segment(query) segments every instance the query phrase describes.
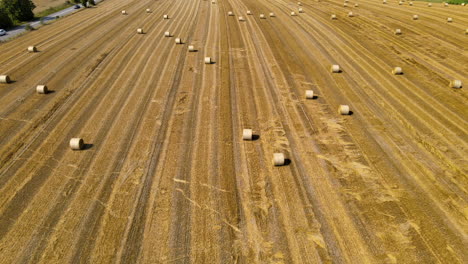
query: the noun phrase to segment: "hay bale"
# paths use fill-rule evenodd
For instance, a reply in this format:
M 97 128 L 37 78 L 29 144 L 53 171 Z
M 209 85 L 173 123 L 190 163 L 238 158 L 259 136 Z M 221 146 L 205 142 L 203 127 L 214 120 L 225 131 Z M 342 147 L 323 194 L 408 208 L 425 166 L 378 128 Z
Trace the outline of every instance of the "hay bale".
M 400 5 L 403 5 L 403 2 L 401 1 L 400 0 L 398 4 Z
M 193 45 L 189 45 L 188 47 L 188 51 L 191 52 L 195 52 L 196 51 Z
M 261 14 L 259 15 L 260 19 L 266 19 L 265 15 L 263 14 Z
M 252 15 L 252 13 L 249 9 L 247 12 L 247 15 Z
M 468 35 L 468 29 L 465 30 L 465 35 Z
M 296 16 L 296 13 L 294 11 L 289 14 L 292 16 Z
M 283 166 L 285 163 L 285 155 L 282 153 L 274 153 L 273 156 L 273 165 L 276 166 Z
M 413 2 L 409 2 L 409 6 L 413 6 Z
M 204 62 L 206 64 L 211 64 L 212 62 L 211 58 L 209 57 L 205 57 Z
M 299 8 L 298 11 L 300 13 L 304 13 L 303 9 L 301 8 Z
M 427 5 L 428 7 L 432 7 L 432 3 L 428 3 Z
M 306 89 L 305 94 L 306 99 L 312 99 L 314 98 L 314 94 L 313 90 L 307 90 Z
M 382 1 L 383 4 L 387 4 L 387 1 L 385 0 Z
M 121 13 L 123 15 L 127 15 L 127 12 L 124 10 L 122 10 Z
M 252 140 L 253 138 L 253 133 L 252 129 L 243 129 L 243 140 Z
M 10 77 L 7 75 L 0 75 L 0 83 L 10 83 L 11 81 Z
M 413 15 L 412 19 L 414 20 L 418 20 L 419 18 L 419 16 L 417 15 Z
M 245 19 L 241 16 L 239 16 L 238 19 L 240 21 L 245 21 Z
M 146 13 L 151 13 L 151 9 L 147 8 L 146 11 Z
M 48 92 L 48 87 L 45 85 L 37 85 L 36 88 L 36 92 L 39 94 L 47 94 Z
M 137 30 L 137 34 L 143 34 L 144 33 L 142 28 L 138 28 Z
M 82 150 L 84 146 L 84 142 L 83 139 L 79 138 L 72 138 L 69 143 L 71 149 L 74 150 Z
M 462 81 L 460 80 L 453 80 L 451 81 L 450 82 L 450 86 L 451 88 L 455 88 L 457 89 L 462 88 Z
M 298 5 L 301 6 L 302 6 L 302 3 L 301 2 L 297 2 Z
M 269 13 L 270 18 L 271 17 L 275 17 L 275 15 L 272 11 L 271 13 Z
M 332 19 L 330 20 L 336 20 L 337 18 L 338 17 L 334 14 L 332 14 L 330 18 Z
M 229 11 L 228 14 L 228 16 L 234 16 L 233 12 L 231 11 Z
M 163 17 L 163 19 L 169 19 L 169 16 L 166 14 L 164 14 Z
M 447 17 L 447 22 L 449 23 L 453 22 L 453 20 L 450 16 L 448 19 Z
M 175 41 L 176 44 L 183 44 L 181 38 L 176 38 Z
M 397 75 L 402 75 L 403 73 L 403 72 L 401 67 L 394 67 L 396 68 L 392 69 L 392 74 Z
M 402 33 L 401 29 L 396 29 L 394 34 L 397 35 L 401 35 Z
M 349 115 L 350 113 L 350 109 L 348 105 L 340 105 L 338 109 L 338 113 L 341 115 Z
M 28 50 L 28 52 L 32 53 L 37 52 L 37 48 L 34 46 L 29 46 L 27 50 Z
M 343 7 L 347 7 L 348 6 L 346 2 L 345 4 L 344 2 Z
M 448 7 L 449 5 L 449 4 L 445 2 L 444 5 L 444 7 Z
M 359 7 L 359 4 L 357 3 L 353 6 L 355 7 Z
M 332 65 L 330 69 L 332 73 L 340 73 L 341 71 L 340 66 L 338 65 Z
M 166 31 L 164 34 L 165 37 L 171 37 L 171 36 L 170 32 Z
M 348 15 L 348 17 L 354 17 L 354 16 L 353 12 L 349 12 Z

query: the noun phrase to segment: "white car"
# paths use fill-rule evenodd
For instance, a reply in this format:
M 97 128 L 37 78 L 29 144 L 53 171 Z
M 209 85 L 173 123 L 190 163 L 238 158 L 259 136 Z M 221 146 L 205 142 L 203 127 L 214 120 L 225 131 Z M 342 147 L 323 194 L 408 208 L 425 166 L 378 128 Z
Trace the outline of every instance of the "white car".
M 0 29 L 0 36 L 6 35 L 6 31 L 4 29 Z

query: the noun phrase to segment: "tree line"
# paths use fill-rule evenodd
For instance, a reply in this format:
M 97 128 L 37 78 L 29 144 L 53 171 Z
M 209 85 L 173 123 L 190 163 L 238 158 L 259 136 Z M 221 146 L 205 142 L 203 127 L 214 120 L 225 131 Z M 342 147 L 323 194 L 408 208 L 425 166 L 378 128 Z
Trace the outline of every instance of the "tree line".
M 0 0 L 0 28 L 6 28 L 11 26 L 17 21 L 25 21 L 33 19 L 34 17 L 33 9 L 36 7 L 32 1 L 33 0 Z

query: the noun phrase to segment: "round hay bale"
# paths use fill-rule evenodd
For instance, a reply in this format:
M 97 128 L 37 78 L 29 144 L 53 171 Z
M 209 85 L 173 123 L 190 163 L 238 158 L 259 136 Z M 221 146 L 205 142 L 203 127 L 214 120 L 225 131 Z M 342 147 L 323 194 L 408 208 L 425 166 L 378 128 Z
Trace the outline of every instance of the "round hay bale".
M 387 4 L 387 1 L 385 0 L 382 1 L 383 4 Z
M 182 42 L 181 38 L 176 38 L 175 41 L 176 44 L 182 44 Z
M 260 19 L 266 19 L 265 15 L 263 14 L 261 14 L 259 15 Z
M 285 163 L 285 155 L 282 153 L 274 153 L 273 156 L 273 165 L 276 166 L 283 166 Z
M 417 15 L 413 15 L 412 19 L 414 20 L 418 20 L 419 18 L 419 16 Z
M 296 16 L 296 13 L 294 11 L 289 14 L 292 16 Z
M 340 73 L 341 71 L 340 66 L 338 65 L 332 65 L 330 69 L 332 73 Z
M 350 113 L 350 109 L 348 105 L 340 105 L 338 109 L 338 113 L 341 115 L 349 115 Z
M 344 3 L 348 3 L 350 1 L 348 0 L 344 0 Z
M 240 21 L 245 21 L 245 19 L 241 16 L 239 16 L 238 19 Z
M 212 4 L 216 4 L 216 1 L 212 0 L 211 2 Z
M 450 82 L 450 87 L 453 88 L 458 88 L 456 89 L 462 88 L 462 81 L 460 80 L 453 80 L 451 81 Z
M 300 13 L 304 13 L 303 9 L 301 8 L 299 8 L 298 11 Z
M 448 3 L 444 3 L 444 7 L 448 7 L 450 5 Z
M 465 35 L 468 35 L 468 29 L 465 30 Z
M 432 7 L 432 3 L 428 3 L 427 5 L 428 7 Z
M 74 150 L 82 150 L 84 146 L 84 142 L 82 138 L 72 138 L 69 143 L 71 149 Z
M 347 7 L 348 6 L 346 2 L 345 4 L 344 2 L 343 7 Z
M 301 6 L 302 6 L 302 3 L 301 2 L 297 2 L 298 5 Z
M 39 94 L 47 94 L 48 92 L 48 87 L 45 85 L 37 85 L 36 88 L 36 92 Z
M 189 45 L 188 47 L 188 51 L 191 52 L 195 52 L 195 49 L 193 45 Z
M 354 17 L 354 16 L 353 12 L 349 12 L 348 15 L 348 17 Z
M 307 90 L 306 89 L 305 94 L 306 99 L 312 99 L 314 98 L 314 94 L 313 90 Z
M 465 3 L 462 3 L 461 6 L 465 6 Z
M 409 2 L 409 6 L 413 6 L 413 2 Z
M 146 11 L 146 13 L 151 13 L 151 9 L 147 8 Z
M 453 22 L 453 20 L 450 16 L 448 19 L 447 17 L 447 22 L 449 23 Z
M 122 10 L 121 13 L 123 15 L 127 15 L 127 12 L 124 10 Z
M 271 17 L 275 17 L 275 15 L 272 11 L 271 13 L 269 13 L 270 18 Z
M 401 35 L 402 33 L 401 29 L 396 29 L 394 34 L 397 35 Z
M 400 75 L 403 74 L 402 68 L 400 67 L 396 67 L 392 70 L 392 74 L 396 75 Z
M 359 4 L 357 3 L 353 6 L 355 7 L 359 7 Z
M 228 16 L 234 16 L 233 12 L 231 11 L 229 11 L 228 14 Z
M 166 14 L 164 14 L 163 17 L 163 19 L 169 19 L 169 16 Z
M 249 9 L 247 12 L 247 15 L 252 15 L 252 13 Z
M 403 2 L 401 1 L 399 1 L 399 5 L 403 5 Z
M 171 36 L 170 32 L 166 31 L 164 34 L 165 37 L 171 37 Z
M 11 79 L 10 78 L 8 75 L 0 75 L 0 83 L 10 83 Z
M 34 53 L 32 52 L 37 52 L 37 48 L 34 46 L 29 46 L 27 50 L 29 51 L 27 52 Z
M 252 140 L 253 138 L 253 133 L 252 129 L 243 129 L 243 140 Z
M 334 14 L 331 15 L 331 20 L 336 20 L 337 18 L 338 17 Z
M 206 64 L 211 64 L 212 62 L 211 58 L 209 57 L 205 57 L 204 62 Z
M 138 28 L 137 30 L 137 34 L 143 34 L 144 33 L 142 28 Z

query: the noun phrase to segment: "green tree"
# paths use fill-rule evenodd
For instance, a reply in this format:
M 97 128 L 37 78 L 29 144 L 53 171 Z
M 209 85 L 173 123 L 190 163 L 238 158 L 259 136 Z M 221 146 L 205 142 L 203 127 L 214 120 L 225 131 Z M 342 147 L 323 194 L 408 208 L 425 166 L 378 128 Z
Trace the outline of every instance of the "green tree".
M 3 0 L 3 6 L 10 17 L 11 19 L 19 21 L 25 21 L 33 19 L 34 17 L 33 8 L 34 10 L 35 6 L 32 0 Z
M 89 2 L 88 0 L 89 4 L 93 5 L 94 7 L 96 4 L 94 0 L 89 0 Z
M 87 7 L 87 0 L 81 0 L 81 5 L 82 3 L 83 7 Z
M 13 24 L 13 23 L 7 12 L 2 5 L 1 7 L 0 5 L 0 28 L 8 28 L 12 26 Z

